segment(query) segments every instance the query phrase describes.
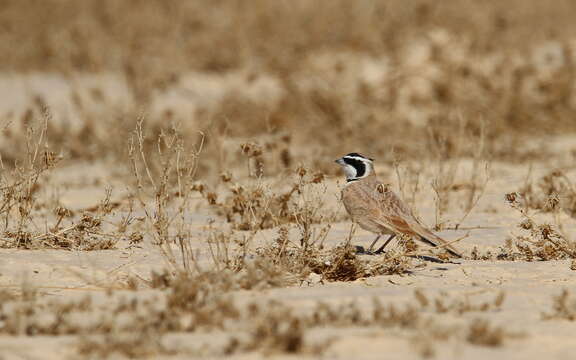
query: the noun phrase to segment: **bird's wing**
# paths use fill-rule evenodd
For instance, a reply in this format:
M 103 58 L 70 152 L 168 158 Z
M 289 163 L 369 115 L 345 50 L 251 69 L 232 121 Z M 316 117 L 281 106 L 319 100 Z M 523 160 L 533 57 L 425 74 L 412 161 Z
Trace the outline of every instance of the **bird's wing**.
M 394 192 L 385 185 L 381 184 L 377 184 L 373 192 L 372 196 L 379 204 L 380 213 L 374 216 L 372 220 L 388 228 L 397 233 L 403 233 L 415 237 L 419 240 L 433 246 L 439 246 L 443 247 L 454 256 L 461 257 L 459 251 L 449 244 L 443 239 L 433 233 L 420 224 L 411 211 Z
M 382 190 L 381 188 L 377 188 L 372 195 L 378 203 L 378 212 L 374 214 L 374 221 L 378 222 L 396 232 L 411 235 L 416 235 L 412 228 L 412 219 L 414 219 L 409 209 L 405 205 L 391 190 L 387 189 Z

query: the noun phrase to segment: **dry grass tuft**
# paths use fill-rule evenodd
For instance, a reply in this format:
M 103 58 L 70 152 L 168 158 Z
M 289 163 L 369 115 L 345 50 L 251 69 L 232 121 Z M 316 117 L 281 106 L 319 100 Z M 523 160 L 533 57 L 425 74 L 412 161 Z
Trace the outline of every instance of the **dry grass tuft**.
M 542 317 L 547 320 L 559 319 L 563 319 L 571 321 L 576 321 L 576 299 L 567 289 L 563 289 L 561 294 L 553 297 L 553 311 L 550 313 L 543 313 Z
M 506 259 L 521 259 L 529 261 L 540 260 L 548 260 L 571 259 L 576 258 L 576 242 L 570 239 L 560 231 L 561 226 L 555 226 L 544 223 L 538 223 L 529 213 L 527 208 L 522 204 L 520 195 L 517 193 L 506 194 L 506 199 L 512 208 L 518 211 L 523 218 L 522 222 L 518 225 L 522 232 L 527 233 L 527 235 L 516 236 L 512 239 L 508 240 L 506 246 L 508 252 L 499 255 L 499 258 Z
M 443 342 L 455 338 L 467 343 L 478 346 L 497 347 L 503 346 L 507 339 L 514 339 L 522 336 L 521 334 L 508 331 L 502 327 L 492 325 L 487 319 L 475 318 L 459 326 L 446 326 L 439 322 L 430 321 L 424 332 L 419 333 L 419 336 L 414 337 L 413 341 L 422 357 L 427 358 L 431 358 L 435 357 L 436 353 L 435 345 L 439 342 Z M 499 293 L 493 300 L 474 304 L 470 301 L 470 297 L 454 299 L 449 299 L 447 294 L 441 294 L 435 299 L 431 300 L 427 297 L 419 290 L 414 293 L 421 310 L 432 309 L 435 313 L 440 314 L 452 313 L 458 316 L 468 312 L 476 312 L 499 311 L 503 302 L 505 297 L 503 292 Z
M 61 114 L 50 127 L 52 144 L 73 160 L 126 159 L 125 141 L 142 108 L 149 112 L 148 132 L 156 135 L 181 122 L 186 139 L 195 142 L 199 130 L 206 135 L 206 152 L 200 163 L 202 177 L 215 176 L 236 165 L 238 157 L 228 155 L 242 142 L 244 154 L 250 158 L 250 176 L 280 174 L 297 159 L 307 155 L 314 169 L 328 169 L 323 157 L 340 153 L 343 149 L 361 148 L 375 156 L 389 154 L 392 147 L 401 157 L 436 159 L 477 156 L 479 148 L 501 160 L 524 160 L 547 156 L 546 148 L 527 148 L 525 137 L 574 131 L 573 113 L 574 47 L 572 43 L 574 3 L 563 0 L 553 6 L 533 0 L 512 0 L 507 4 L 492 0 L 476 4 L 451 0 L 441 5 L 422 0 L 407 5 L 399 0 L 352 4 L 342 0 L 298 1 L 294 6 L 257 0 L 249 8 L 233 1 L 215 5 L 206 0 L 191 4 L 180 2 L 168 6 L 160 0 L 147 1 L 136 14 L 130 2 L 96 1 L 25 4 L 9 0 L 0 16 L 0 23 L 6 24 L 1 50 L 10 56 L 0 59 L 0 64 L 8 73 L 54 75 L 68 91 L 63 96 L 73 115 Z M 8 164 L 17 164 L 24 149 L 22 127 L 51 104 L 51 95 L 33 88 L 25 97 L 24 108 L 0 114 L 1 146 Z M 472 207 L 481 193 L 482 179 L 472 176 L 464 208 Z M 95 81 L 75 80 L 99 77 L 116 79 L 121 95 Z M 438 179 L 436 185 L 444 207 L 447 192 L 460 186 Z M 267 145 L 254 139 L 269 136 L 278 140 L 269 142 L 273 155 L 266 154 Z M 146 152 L 154 152 L 155 142 L 146 142 Z M 450 165 L 438 171 L 449 178 Z M 308 19 L 322 13 L 324 18 L 311 23 Z M 533 23 L 538 23 L 542 31 L 532 32 Z M 267 166 L 272 157 L 280 166 Z M 182 41 L 161 41 L 167 37 Z M 457 130 L 457 136 L 444 136 Z
M 492 347 L 497 347 L 502 346 L 505 340 L 510 337 L 517 337 L 512 334 L 507 333 L 503 328 L 491 325 L 489 321 L 480 319 L 477 319 L 469 324 L 468 331 L 466 337 L 467 342 L 474 345 Z
M 118 357 L 118 356 L 131 359 L 148 358 L 160 356 L 166 356 L 175 355 L 176 352 L 166 348 L 161 342 L 161 334 L 154 332 L 150 332 L 151 329 L 147 331 L 135 333 L 124 332 L 120 333 L 107 333 L 101 336 L 84 336 L 79 339 L 76 345 L 78 355 L 91 359 L 105 359 Z
M 420 305 L 408 304 L 401 306 L 383 303 L 376 297 L 370 307 L 353 302 L 332 304 L 320 302 L 305 310 L 282 302 L 264 300 L 245 303 L 235 301 L 234 292 L 243 289 L 262 289 L 262 284 L 242 282 L 243 275 L 225 271 L 193 275 L 184 273 L 176 277 L 167 274 L 154 274 L 151 282 L 157 289 L 155 293 L 144 296 L 128 296 L 111 293 L 107 301 L 98 305 L 89 298 L 67 302 L 47 301 L 30 288 L 24 288 L 21 295 L 17 296 L 4 292 L 0 292 L 0 334 L 26 335 L 80 335 L 76 348 L 81 355 L 99 358 L 119 355 L 136 358 L 149 356 L 172 355 L 176 353 L 164 340 L 165 335 L 178 332 L 201 334 L 217 330 L 234 331 L 225 347 L 195 346 L 177 352 L 185 351 L 191 355 L 227 355 L 250 352 L 301 354 L 321 354 L 329 343 L 312 343 L 307 340 L 307 330 L 323 327 L 347 328 L 352 327 L 367 327 L 387 329 L 401 329 L 420 341 L 443 342 L 466 334 L 462 340 L 475 345 L 488 346 L 501 346 L 511 333 L 489 325 L 485 320 L 475 320 L 461 325 L 445 326 L 434 317 L 424 315 L 428 304 L 422 304 L 423 294 L 417 295 Z M 487 306 L 455 306 L 448 310 L 458 314 L 467 311 L 489 311 Z M 494 301 L 495 307 L 502 303 L 502 295 Z
M 389 252 L 377 257 L 358 257 L 355 247 L 351 246 L 349 241 L 330 249 L 323 249 L 317 245 L 319 241 L 314 241 L 309 245 L 297 245 L 288 240 L 286 228 L 281 228 L 279 232 L 280 237 L 265 248 L 258 249 L 257 258 L 271 259 L 274 266 L 285 271 L 301 281 L 305 281 L 312 272 L 321 276 L 320 281 L 354 281 L 361 278 L 382 275 L 402 274 L 409 273 L 413 266 L 411 260 L 402 253 Z
M 535 185 L 532 183 L 527 183 L 518 193 L 522 198 L 524 206 L 529 209 L 539 210 L 543 212 L 554 212 L 560 209 L 572 217 L 576 217 L 576 188 L 568 176 L 560 170 L 554 170 L 542 177 Z
M 324 205 L 324 199 L 326 195 L 326 188 L 321 185 L 324 180 L 324 175 L 318 172 L 313 173 L 302 167 L 295 170 L 295 179 L 285 192 L 269 189 L 262 180 L 249 180 L 244 184 L 234 182 L 230 173 L 224 174 L 221 178 L 228 194 L 222 201 L 215 190 L 211 190 L 202 184 L 195 184 L 194 189 L 199 192 L 211 207 L 215 208 L 217 214 L 224 217 L 226 221 L 233 224 L 234 228 L 241 230 L 255 230 L 271 228 L 289 223 L 295 223 L 305 228 L 304 232 L 309 232 L 309 227 L 314 224 L 330 221 L 334 216 Z
M 315 268 L 316 272 L 321 273 L 326 280 L 331 281 L 353 281 L 367 276 L 366 264 L 357 257 L 355 249 L 350 245 L 346 244 L 335 248 L 331 251 L 332 255 L 330 259 L 318 264 L 320 268 Z
M 41 249 L 101 250 L 114 248 L 117 242 L 126 238 L 127 222 L 122 229 L 110 229 L 110 226 L 103 227 L 104 222 L 111 223 L 107 218 L 119 204 L 111 201 L 112 189 L 106 189 L 104 199 L 97 205 L 80 214 L 76 214 L 58 204 L 40 200 L 50 177 L 61 159 L 50 150 L 47 138 L 49 114 L 46 110 L 44 123 L 36 127 L 31 126 L 27 128 L 26 145 L 26 157 L 13 169 L 6 169 L 0 160 L 0 222 L 2 226 L 2 235 L 0 235 L 0 248 Z M 43 230 L 38 226 L 42 222 L 46 224 Z
M 330 281 L 353 281 L 362 278 L 381 275 L 404 274 L 409 273 L 413 266 L 410 258 L 401 253 L 388 252 L 373 259 L 360 258 L 356 253 L 356 249 L 347 243 L 330 250 L 330 255 L 326 258 L 317 260 L 312 268 L 314 272 L 321 274 L 323 279 Z
M 505 293 L 501 292 L 492 300 L 490 300 L 478 303 L 472 303 L 469 296 L 462 298 L 451 298 L 447 293 L 440 293 L 437 297 L 432 300 L 425 296 L 422 291 L 416 290 L 414 294 L 416 299 L 421 307 L 424 309 L 432 308 L 435 312 L 440 314 L 445 313 L 452 313 L 460 315 L 469 312 L 477 312 L 500 311 L 505 298 Z
M 272 302 L 267 305 L 268 309 L 264 309 L 255 305 L 251 309 L 252 314 L 256 316 L 257 321 L 251 327 L 250 332 L 250 337 L 244 348 L 249 351 L 261 350 L 265 353 L 302 353 L 305 347 L 304 338 L 306 327 L 304 323 L 299 317 L 294 315 L 294 309 L 287 306 Z

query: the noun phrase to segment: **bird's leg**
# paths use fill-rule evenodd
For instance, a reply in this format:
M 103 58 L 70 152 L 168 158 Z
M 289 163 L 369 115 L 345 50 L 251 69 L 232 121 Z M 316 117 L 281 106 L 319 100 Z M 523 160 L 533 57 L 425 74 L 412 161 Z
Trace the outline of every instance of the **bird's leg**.
M 369 252 L 372 252 L 372 250 L 374 246 L 377 242 L 380 239 L 381 235 L 378 235 L 371 244 L 369 248 Z
M 388 244 L 396 235 L 394 234 L 392 234 L 381 247 L 374 252 L 375 254 L 379 254 L 383 252 L 384 249 Z

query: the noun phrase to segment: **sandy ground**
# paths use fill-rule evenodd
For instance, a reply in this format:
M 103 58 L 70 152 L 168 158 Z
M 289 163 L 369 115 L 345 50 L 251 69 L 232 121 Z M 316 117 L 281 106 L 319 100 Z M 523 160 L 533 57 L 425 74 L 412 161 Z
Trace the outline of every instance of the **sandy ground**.
M 429 263 L 407 275 L 378 276 L 351 282 L 317 283 L 258 291 L 242 291 L 232 294 L 238 302 L 273 299 L 304 309 L 320 301 L 337 304 L 352 301 L 369 304 L 375 296 L 386 304 L 403 304 L 414 302 L 414 292 L 417 288 L 430 297 L 470 298 L 472 302 L 494 297 L 503 290 L 506 296 L 501 311 L 473 312 L 462 315 L 446 314 L 441 319 L 447 323 L 483 317 L 517 335 L 498 347 L 474 346 L 461 341 L 447 341 L 435 346 L 436 359 L 573 359 L 576 346 L 573 335 L 576 331 L 576 323 L 565 320 L 542 320 L 542 314 L 552 311 L 552 298 L 566 288 L 576 294 L 576 278 L 567 261 L 527 262 L 461 260 L 451 264 Z M 89 295 L 98 297 L 132 275 L 148 279 L 151 270 L 164 268 L 166 262 L 156 247 L 146 241 L 139 247 L 128 247 L 122 244 L 115 250 L 84 252 L 77 251 L 0 249 L 0 288 L 19 288 L 24 281 L 36 287 L 50 299 L 65 299 Z M 509 208 L 503 199 L 506 192 L 515 190 L 526 179 L 526 167 L 494 164 L 492 179 L 481 201 L 457 231 L 448 229 L 439 233 L 447 239 L 454 239 L 470 233 L 458 246 L 468 254 L 475 245 L 482 251 L 500 247 L 519 221 L 519 215 Z M 421 359 L 412 337 L 402 332 L 372 328 L 323 328 L 307 331 L 305 341 L 312 343 L 331 338 L 331 343 L 321 356 L 301 354 L 297 358 L 350 359 Z M 60 359 L 70 355 L 74 359 L 74 336 L 58 336 L 15 337 L 0 335 L 0 359 Z M 81 209 L 94 204 L 103 194 L 101 182 L 83 179 L 77 174 L 85 174 L 84 169 L 73 166 L 58 171 L 51 180 L 55 182 L 68 180 L 60 194 L 62 202 L 72 208 Z M 171 334 L 162 339 L 173 348 L 183 349 L 201 346 L 222 346 L 230 334 L 223 333 L 207 334 Z M 200 251 L 201 262 L 209 263 L 206 244 L 201 235 L 203 227 L 212 215 L 205 209 L 191 210 L 189 221 L 198 232 L 192 244 Z M 424 189 L 416 204 L 417 211 L 427 225 L 434 223 L 433 196 Z M 342 242 L 348 234 L 350 223 L 344 221 L 333 224 L 326 246 L 334 246 Z M 337 191 L 342 179 L 329 179 L 326 194 L 328 203 L 342 211 L 337 199 Z M 374 236 L 358 229 L 354 242 L 367 246 Z M 256 244 L 264 244 L 272 238 L 276 230 L 266 230 L 256 234 Z M 235 356 L 239 359 L 268 358 L 268 354 L 251 353 Z M 444 217 L 456 220 L 461 212 L 455 205 Z M 105 165 L 92 166 L 90 174 L 106 174 Z M 552 165 L 541 165 L 533 168 L 534 176 L 547 171 Z M 381 176 L 394 184 L 394 177 L 384 169 Z M 121 198 L 124 190 L 118 185 L 113 195 Z M 571 232 L 574 221 L 565 218 L 565 225 Z M 103 183 L 114 184 L 114 176 L 110 175 Z M 142 296 L 147 290 L 136 291 L 136 296 Z M 280 359 L 288 356 L 274 355 Z
M 352 282 L 310 283 L 298 286 L 257 291 L 240 291 L 233 294 L 236 302 L 279 300 L 298 309 L 306 309 L 320 301 L 336 304 L 353 302 L 369 305 L 374 297 L 386 304 L 401 305 L 414 302 L 414 293 L 417 288 L 429 297 L 469 298 L 473 302 L 492 298 L 503 291 L 506 297 L 500 311 L 472 312 L 461 315 L 443 314 L 439 320 L 447 324 L 478 318 L 486 319 L 516 335 L 499 347 L 475 346 L 462 341 L 452 340 L 435 345 L 436 359 L 574 359 L 576 323 L 565 320 L 544 321 L 541 314 L 551 312 L 553 298 L 565 288 L 576 294 L 576 279 L 568 261 L 527 262 L 462 260 L 451 264 L 426 263 L 409 274 L 373 277 Z M 104 294 L 119 287 L 131 277 L 149 279 L 151 271 L 163 269 L 167 264 L 159 249 L 148 240 L 137 247 L 129 247 L 121 242 L 115 250 L 85 252 L 81 251 L 0 249 L 0 289 L 19 289 L 24 282 L 36 288 L 49 300 L 63 301 L 88 295 L 101 302 L 106 300 Z M 518 190 L 528 178 L 536 179 L 552 169 L 563 168 L 572 179 L 576 139 L 568 136 L 554 139 L 540 139 L 532 144 L 536 150 L 543 144 L 556 155 L 553 162 L 517 165 L 492 163 L 492 174 L 487 189 L 474 209 L 457 230 L 444 230 L 439 234 L 450 241 L 468 234 L 458 245 L 467 255 L 476 246 L 480 252 L 496 251 L 516 229 L 521 217 L 504 202 L 504 193 Z M 388 329 L 370 328 L 321 328 L 307 331 L 305 342 L 314 343 L 330 339 L 330 344 L 321 356 L 306 354 L 272 356 L 278 358 L 369 359 L 419 359 L 421 355 L 413 341 L 414 335 Z M 92 207 L 102 199 L 105 186 L 114 188 L 112 199 L 122 201 L 127 193 L 122 170 L 103 163 L 88 165 L 66 164 L 51 175 L 50 182 L 56 185 L 43 196 L 57 198 L 61 205 L 76 211 Z M 71 89 L 64 79 L 33 74 L 27 77 L 26 87 L 9 74 L 0 74 L 0 94 L 4 95 L 2 115 L 9 113 L 18 118 L 35 94 L 52 94 L 44 99 L 52 106 L 55 118 L 75 124 L 76 113 L 69 95 Z M 75 336 L 0 336 L 0 360 L 78 358 L 74 350 Z M 212 78 L 199 78 L 191 73 L 189 84 L 181 84 L 188 92 L 175 89 L 159 99 L 152 110 L 160 112 L 166 107 L 178 107 L 187 113 L 209 105 L 202 95 L 211 88 L 209 99 L 225 97 Z M 124 82 L 115 75 L 106 77 L 77 79 L 76 90 L 88 102 L 89 90 L 95 86 L 108 95 L 106 103 L 116 108 L 129 107 L 133 99 L 116 95 L 129 93 Z M 339 222 L 334 223 L 326 240 L 327 248 L 344 242 L 350 227 L 337 198 L 342 179 L 331 178 L 327 182 L 323 200 L 329 209 L 337 209 Z M 222 347 L 232 333 L 195 334 L 170 334 L 163 339 L 169 348 L 186 350 L 205 346 Z M 201 231 L 213 216 L 205 206 L 193 206 L 187 215 L 190 228 L 194 229 L 192 244 L 199 253 L 200 264 L 209 266 L 208 247 Z M 414 209 L 426 224 L 434 224 L 434 197 L 428 176 L 436 164 L 426 164 Z M 230 76 L 228 81 L 250 96 L 261 97 L 262 93 L 272 93 L 270 102 L 279 96 L 274 82 L 265 78 L 247 92 L 242 82 L 243 74 Z M 461 197 L 456 196 L 443 217 L 451 226 L 462 217 Z M 258 231 L 253 246 L 264 245 L 275 237 L 276 230 Z M 358 229 L 353 240 L 355 244 L 367 246 L 373 238 L 372 234 Z M 393 169 L 380 170 L 381 178 L 399 189 Z M 561 221 L 572 238 L 576 238 L 574 220 L 564 216 Z M 250 353 L 234 356 L 239 359 L 268 358 L 272 355 Z M 270 189 L 285 188 L 285 179 L 270 179 Z M 471 166 L 470 161 L 462 161 L 458 173 L 465 178 Z M 129 296 L 146 296 L 150 290 L 140 289 Z

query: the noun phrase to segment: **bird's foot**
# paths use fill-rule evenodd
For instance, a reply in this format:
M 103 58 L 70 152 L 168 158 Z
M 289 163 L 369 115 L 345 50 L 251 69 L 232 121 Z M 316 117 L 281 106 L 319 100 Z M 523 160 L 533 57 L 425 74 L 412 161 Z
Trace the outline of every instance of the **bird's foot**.
M 363 246 L 359 245 L 355 245 L 355 250 L 357 255 L 371 255 L 372 253 L 371 251 L 364 248 Z
M 374 251 L 371 251 L 372 254 L 377 255 L 385 253 L 384 249 L 382 248 L 378 249 Z
M 359 245 L 355 245 L 356 254 L 359 255 L 378 255 L 384 253 L 383 249 L 379 249 L 375 251 L 374 251 L 370 249 L 365 249 L 363 246 Z

